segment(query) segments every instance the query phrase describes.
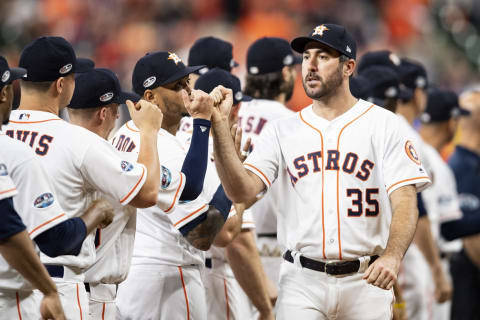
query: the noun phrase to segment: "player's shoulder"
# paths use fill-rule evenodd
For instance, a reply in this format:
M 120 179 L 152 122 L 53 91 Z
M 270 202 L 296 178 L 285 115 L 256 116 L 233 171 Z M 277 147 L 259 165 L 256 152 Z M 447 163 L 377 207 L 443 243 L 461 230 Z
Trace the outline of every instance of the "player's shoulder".
M 14 138 L 10 138 L 10 137 L 0 132 L 0 144 L 3 148 L 0 148 L 0 155 L 4 160 L 9 162 L 11 166 L 14 165 L 18 165 L 24 162 L 35 158 L 36 157 L 32 148 L 30 148 L 27 144 L 20 141 Z

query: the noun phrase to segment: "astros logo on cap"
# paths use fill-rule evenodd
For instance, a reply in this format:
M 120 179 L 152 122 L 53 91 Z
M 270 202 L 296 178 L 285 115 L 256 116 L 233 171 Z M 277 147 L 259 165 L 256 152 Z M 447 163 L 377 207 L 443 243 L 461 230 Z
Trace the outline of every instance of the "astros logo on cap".
M 322 24 L 322 25 L 315 27 L 314 32 L 313 31 L 312 36 L 316 35 L 323 36 L 324 31 L 325 31 L 329 30 L 326 26 Z
M 176 65 L 180 62 L 182 62 L 182 61 L 175 53 L 169 52 L 167 53 L 169 53 L 168 60 L 172 60 L 174 61 Z

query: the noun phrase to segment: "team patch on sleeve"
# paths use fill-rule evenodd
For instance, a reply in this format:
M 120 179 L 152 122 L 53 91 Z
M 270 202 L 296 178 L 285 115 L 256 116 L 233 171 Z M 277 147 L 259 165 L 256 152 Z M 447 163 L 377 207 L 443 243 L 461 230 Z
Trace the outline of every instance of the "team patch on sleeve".
M 6 165 L 2 163 L 0 163 L 0 176 L 6 176 L 8 175 L 8 171 Z
M 130 171 L 134 168 L 133 164 L 132 164 L 127 161 L 121 161 L 121 167 L 124 172 L 128 172 Z
M 44 193 L 36 198 L 34 202 L 34 207 L 39 208 L 44 208 L 48 207 L 53 204 L 54 200 L 54 197 L 52 193 Z
M 405 151 L 407 155 L 412 161 L 418 165 L 421 165 L 421 162 L 417 152 L 414 147 L 411 141 L 409 140 L 408 140 L 405 145 Z
M 162 171 L 161 182 L 161 188 L 165 190 L 166 189 L 169 187 L 172 181 L 172 176 L 171 171 L 167 168 L 163 166 L 161 166 Z

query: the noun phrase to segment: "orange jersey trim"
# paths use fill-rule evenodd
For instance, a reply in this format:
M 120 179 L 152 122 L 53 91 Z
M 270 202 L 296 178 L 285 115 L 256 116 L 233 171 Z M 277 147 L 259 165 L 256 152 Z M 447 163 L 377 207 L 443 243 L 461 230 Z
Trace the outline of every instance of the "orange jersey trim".
M 131 194 L 135 191 L 138 185 L 139 185 L 143 178 L 145 173 L 145 169 L 146 168 L 142 167 L 142 174 L 140 178 L 136 184 L 126 196 L 120 200 L 120 203 L 122 203 L 127 199 L 128 199 Z
M 5 190 L 0 192 L 0 194 L 4 194 L 12 191 L 16 191 L 16 188 L 10 188 L 12 189 Z
M 67 214 L 63 213 L 59 215 L 41 224 L 33 229 L 29 234 L 30 235 L 39 229 L 52 222 L 66 215 Z
M 226 280 L 224 277 L 224 288 L 226 303 L 226 319 L 229 320 L 230 320 L 229 303 L 228 292 L 227 287 Z
M 180 172 L 180 182 L 179 187 L 178 187 L 176 192 L 172 203 L 169 208 L 164 211 L 166 213 L 168 213 L 174 206 L 180 190 L 183 184 L 183 176 Z
M 77 282 L 76 287 L 77 299 L 77 303 L 79 308 L 80 314 L 80 318 L 81 320 L 83 319 L 82 310 L 80 302 L 79 293 L 79 285 Z
M 18 292 L 16 292 L 16 301 L 18 314 L 19 320 L 22 320 L 20 305 L 20 301 Z
M 322 242 L 322 248 L 323 258 L 326 259 L 325 248 L 325 233 L 324 212 L 324 173 L 325 169 L 324 162 L 324 149 L 323 136 L 320 130 L 316 128 L 312 125 L 305 121 L 302 115 L 301 111 L 300 110 L 299 115 L 299 116 L 302 122 L 303 122 L 314 130 L 318 132 L 321 138 L 321 148 L 322 158 L 321 156 L 322 162 L 322 170 L 321 168 L 322 176 L 322 233 L 323 237 Z
M 206 204 L 205 203 L 202 207 L 196 210 L 187 216 L 183 218 L 174 224 L 174 226 L 177 226 L 179 224 L 192 216 L 202 210 L 208 205 Z
M 422 179 L 428 179 L 430 182 L 430 178 L 427 176 L 421 176 L 423 177 L 418 177 L 414 178 L 406 179 L 399 181 L 393 184 L 388 188 L 387 189 L 387 195 L 391 189 L 395 186 L 404 182 L 412 181 Z
M 189 303 L 184 280 L 182 269 L 182 267 L 178 266 L 178 268 L 180 275 L 181 280 L 184 293 L 186 305 L 187 313 L 187 320 L 191 319 L 190 318 Z
M 62 120 L 63 119 L 58 119 L 54 118 L 56 119 L 51 119 L 35 121 L 15 121 L 11 120 L 9 121 L 10 123 L 21 124 L 34 124 L 47 122 L 52 121 Z
M 340 219 L 339 198 L 339 174 L 340 170 L 337 170 L 337 219 L 338 233 L 339 255 L 339 259 L 342 260 L 341 235 L 341 226 Z M 349 122 L 340 130 L 337 141 L 337 150 L 339 150 L 340 140 L 342 134 L 344 130 L 344 129 L 364 115 L 374 107 L 373 103 L 369 108 L 355 118 Z
M 129 128 L 128 121 L 125 125 L 127 129 L 129 129 L 130 131 L 137 132 L 141 132 L 138 130 L 136 130 L 130 127 Z
M 105 314 L 106 305 L 107 304 L 103 303 L 102 312 L 102 320 L 106 319 L 104 318 Z
M 260 170 L 256 167 L 250 164 L 246 163 L 244 163 L 244 166 L 248 166 L 254 169 L 260 173 L 268 183 L 269 185 L 270 187 L 271 185 L 271 183 L 265 174 Z

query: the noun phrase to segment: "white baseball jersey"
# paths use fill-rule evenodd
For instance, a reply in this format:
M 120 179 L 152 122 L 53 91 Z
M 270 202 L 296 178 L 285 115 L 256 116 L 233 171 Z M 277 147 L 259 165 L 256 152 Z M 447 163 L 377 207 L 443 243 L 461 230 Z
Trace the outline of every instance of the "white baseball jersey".
M 4 132 L 12 138 L 20 140 L 31 147 L 44 166 L 57 195 L 58 199 L 68 217 L 77 217 L 82 215 L 94 199 L 96 191 L 101 191 L 122 205 L 126 205 L 134 198 L 145 182 L 147 174 L 147 170 L 143 165 L 122 159 L 113 147 L 106 141 L 97 135 L 81 127 L 67 123 L 52 113 L 37 111 L 16 110 L 11 113 L 9 124 L 4 128 Z M 94 234 L 92 232 L 84 241 L 79 256 L 70 255 L 51 258 L 41 254 L 42 263 L 50 264 L 57 264 L 85 269 L 95 262 Z
M 66 220 L 67 217 L 60 205 L 57 197 L 44 168 L 31 149 L 22 142 L 12 139 L 4 134 L 0 134 L 0 161 L 6 168 L 17 189 L 18 193 L 13 199 L 14 208 L 27 228 L 30 238 L 34 239 L 36 236 L 49 229 Z M 7 289 L 29 291 L 33 290 L 31 284 L 27 281 L 0 256 L 0 288 Z M 8 193 L 0 194 L 2 196 Z M 38 248 L 35 244 L 37 251 L 38 253 Z
M 95 245 L 97 250 L 96 261 L 87 271 L 85 275 L 85 282 L 94 283 L 118 284 L 126 278 L 131 262 L 135 237 L 136 225 L 136 217 L 137 209 L 131 206 L 127 206 L 115 205 L 111 199 L 109 199 L 115 210 L 115 214 L 113 222 L 105 228 L 97 230 Z M 167 212 L 173 211 L 184 188 L 186 179 L 183 173 L 174 171 L 162 166 L 161 183 L 157 199 L 157 206 L 164 209 Z M 124 146 L 128 145 L 129 141 L 124 138 L 120 138 L 114 137 L 111 142 L 115 148 L 122 150 Z M 135 148 L 130 152 L 126 152 L 121 156 L 129 161 L 136 162 L 138 157 L 139 148 Z
M 165 207 L 155 206 L 144 209 L 138 209 L 136 234 L 132 261 L 132 265 L 152 264 L 175 265 L 175 266 L 196 264 L 200 265 L 204 264 L 204 253 L 190 245 L 178 230 L 182 227 L 208 210 L 210 201 L 218 186 L 217 179 L 212 173 L 213 168 L 209 166 L 201 195 L 195 200 L 179 204 L 173 211 Z M 180 172 L 186 155 L 186 151 L 179 139 L 162 129 L 158 133 L 158 152 L 161 165 Z M 128 121 L 115 135 L 113 141 L 114 146 L 122 139 L 130 141 L 126 144 L 125 151 L 137 152 L 140 147 L 139 131 L 132 121 Z
M 252 153 L 245 162 L 245 167 L 260 178 L 268 189 L 275 180 L 280 178 L 286 207 L 285 214 L 277 216 L 279 239 L 282 244 L 313 259 L 353 259 L 363 256 L 381 254 L 386 247 L 392 215 L 389 195 L 398 188 L 412 184 L 420 191 L 429 184 L 430 180 L 420 161 L 409 136 L 395 114 L 364 100 L 360 100 L 346 112 L 330 121 L 316 115 L 311 105 L 292 116 L 270 122 L 257 141 Z
M 425 153 L 429 159 L 432 171 L 432 185 L 426 190 L 421 195 L 428 213 L 432 228 L 432 236 L 436 239 L 441 251 L 446 252 L 452 252 L 459 251 L 462 245 L 461 240 L 457 240 L 448 242 L 440 236 L 440 225 L 445 222 L 458 219 L 462 217 L 454 174 L 450 168 L 441 157 L 436 149 L 425 143 L 424 148 Z
M 242 142 L 245 143 L 248 138 L 251 138 L 253 148 L 255 147 L 256 141 L 265 126 L 267 122 L 289 116 L 295 113 L 277 101 L 260 99 L 255 99 L 249 102 L 242 102 L 238 115 L 239 119 L 239 124 L 242 129 Z M 282 188 L 275 183 L 266 195 L 260 200 L 255 203 L 250 209 L 252 212 L 256 227 L 257 234 L 273 234 L 277 232 L 277 214 L 282 208 L 282 193 Z

